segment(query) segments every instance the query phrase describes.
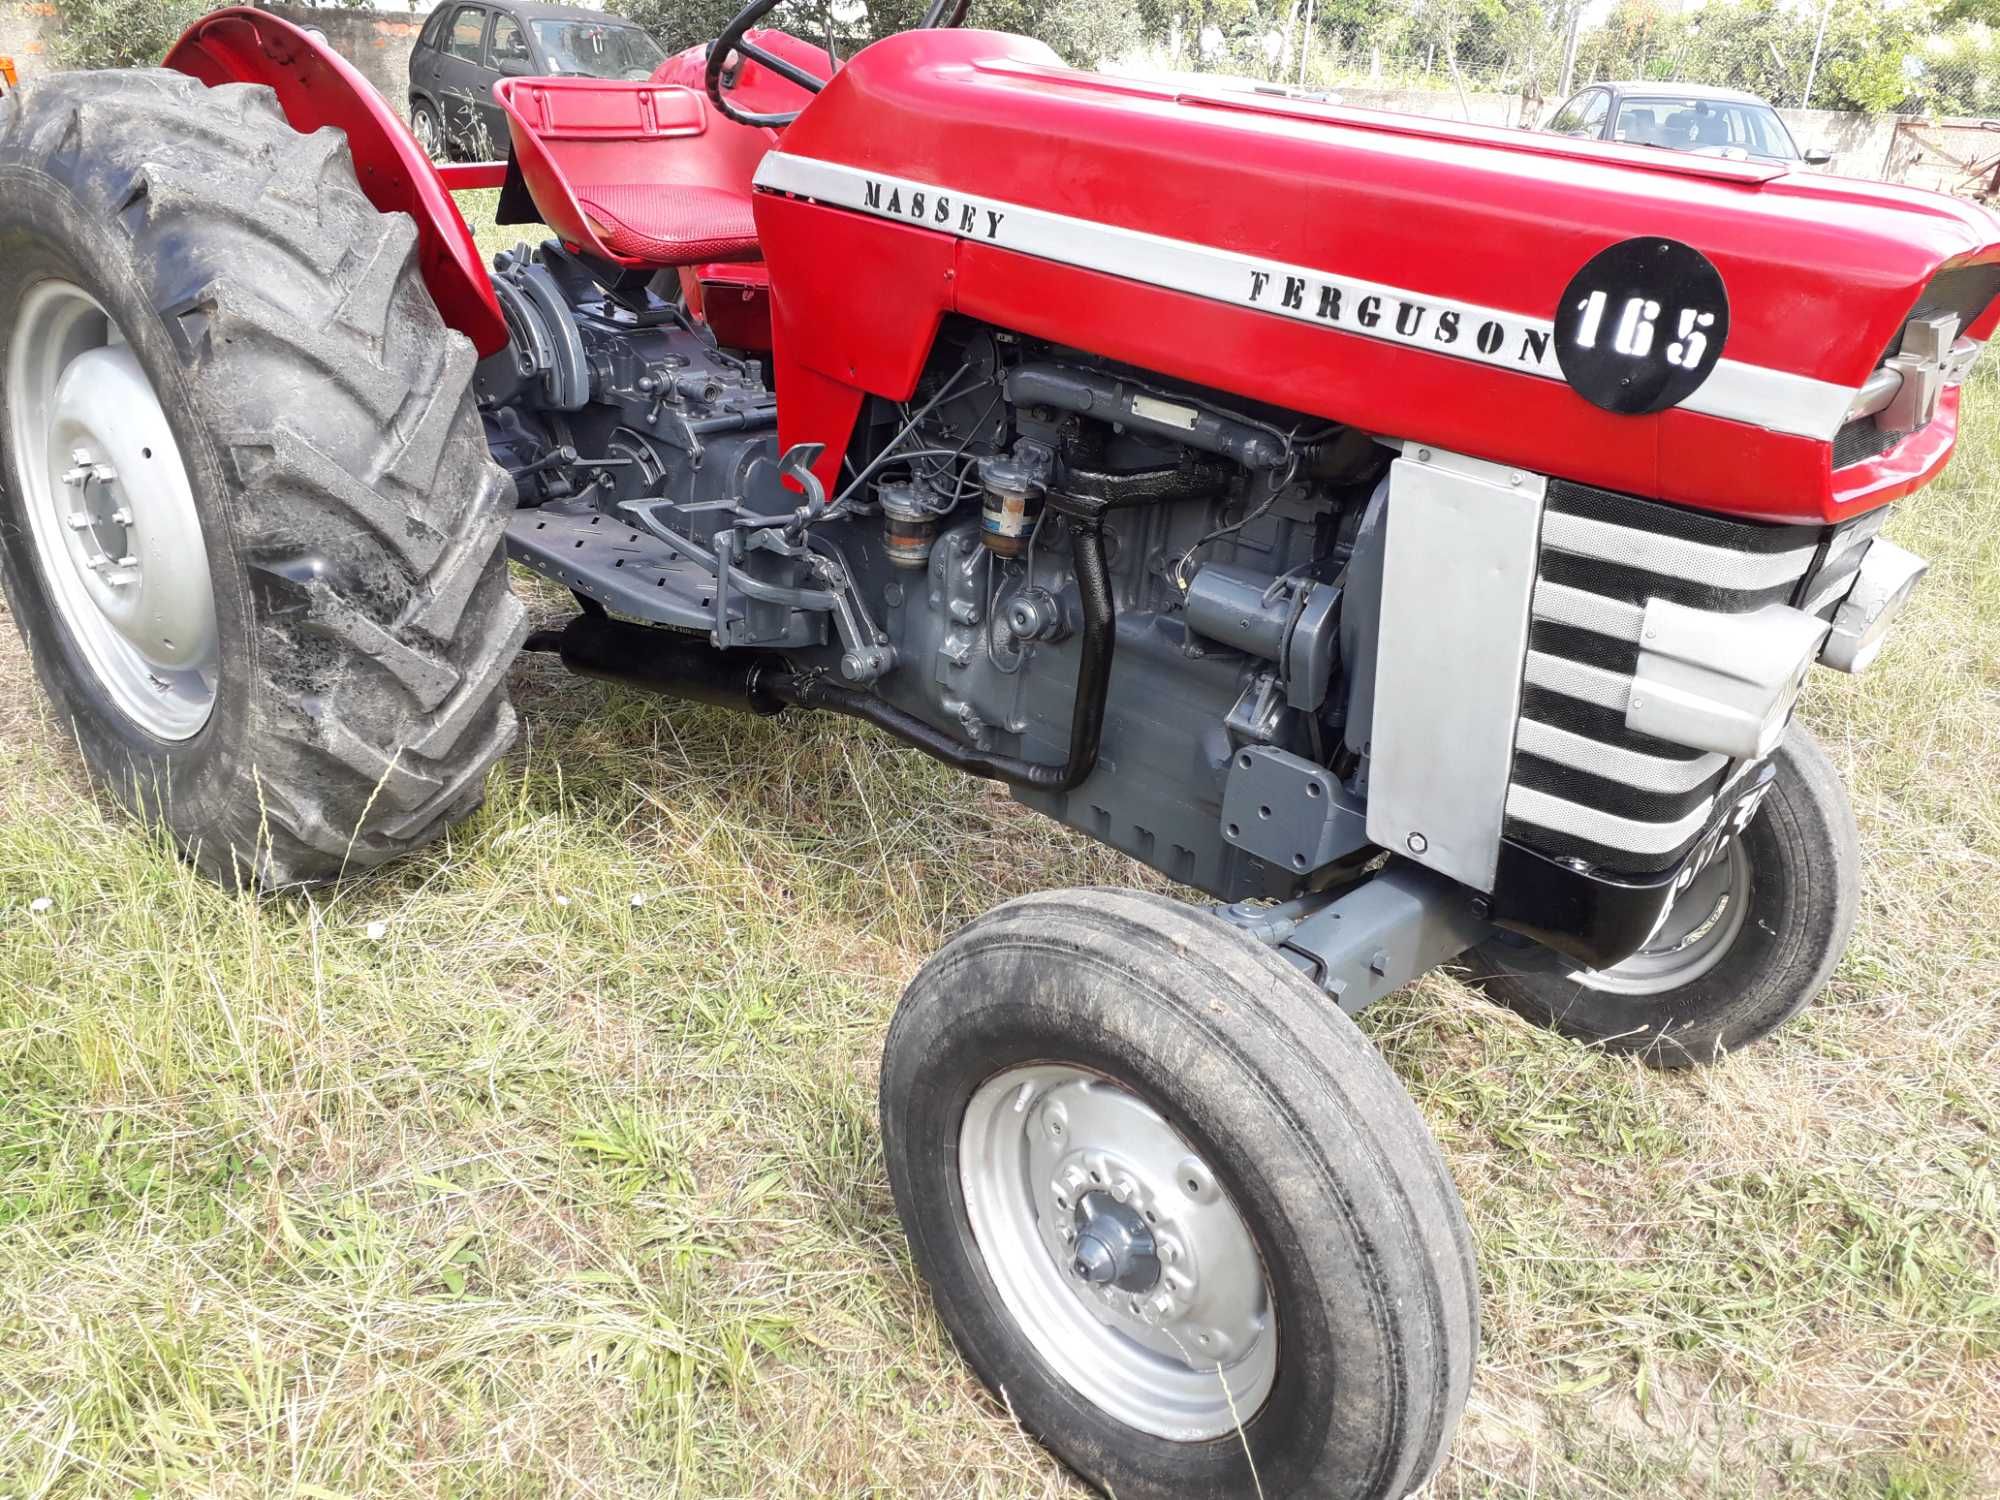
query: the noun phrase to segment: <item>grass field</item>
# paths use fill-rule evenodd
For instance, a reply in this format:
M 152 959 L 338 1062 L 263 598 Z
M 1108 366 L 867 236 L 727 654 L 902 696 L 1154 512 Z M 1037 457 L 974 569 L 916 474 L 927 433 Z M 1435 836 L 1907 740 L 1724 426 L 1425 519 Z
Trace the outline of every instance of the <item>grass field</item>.
M 8 627 L 0 645 L 0 1496 L 1062 1496 L 1082 1493 L 979 1389 L 950 1349 L 911 1270 L 882 1175 L 873 1096 L 878 1047 L 901 986 L 945 934 L 994 902 L 1033 888 L 1149 877 L 865 729 L 838 721 L 771 724 L 641 700 L 524 658 L 513 677 L 525 733 L 479 816 L 422 858 L 318 896 L 252 900 L 201 884 L 163 847 L 91 795 Z M 1898 515 L 1893 534 L 1937 565 L 1876 672 L 1858 682 L 1818 673 L 1804 715 L 1851 778 L 1867 851 L 1861 925 L 1833 988 L 1779 1039 L 1695 1076 L 1661 1076 L 1536 1031 L 1438 975 L 1363 1018 L 1442 1140 L 1478 1238 L 1486 1301 L 1482 1370 L 1438 1497 L 1811 1496 L 1927 1500 L 2000 1494 L 2000 384 L 1982 378 L 1952 475 Z

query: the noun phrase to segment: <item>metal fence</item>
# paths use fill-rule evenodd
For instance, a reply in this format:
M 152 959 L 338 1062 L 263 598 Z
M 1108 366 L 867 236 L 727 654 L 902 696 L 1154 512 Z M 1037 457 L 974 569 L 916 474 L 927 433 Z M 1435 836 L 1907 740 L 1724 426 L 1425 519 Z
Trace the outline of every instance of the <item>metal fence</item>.
M 1939 19 L 1976 10 L 1968 0 L 1940 7 L 1862 0 L 1617 0 L 1608 12 L 1591 0 L 1331 0 L 1323 11 L 1317 0 L 1202 0 L 1148 27 L 1132 56 L 1174 71 L 1223 72 L 1309 88 L 1367 88 L 1509 94 L 1548 108 L 1589 82 L 1610 79 L 1668 80 L 1745 89 L 1785 108 L 1960 119 L 2000 113 L 2000 30 L 1973 19 Z

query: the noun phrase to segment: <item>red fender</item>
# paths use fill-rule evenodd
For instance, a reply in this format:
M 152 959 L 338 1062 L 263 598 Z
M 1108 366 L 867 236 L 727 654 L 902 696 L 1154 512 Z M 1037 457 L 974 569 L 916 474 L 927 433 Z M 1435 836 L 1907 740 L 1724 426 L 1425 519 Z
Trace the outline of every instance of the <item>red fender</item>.
M 472 234 L 438 172 L 386 101 L 356 69 L 303 29 L 270 13 L 239 7 L 218 11 L 194 23 L 167 55 L 164 65 L 208 84 L 247 83 L 271 86 L 290 124 L 304 134 L 330 126 L 345 132 L 361 189 L 378 211 L 409 214 L 417 228 L 419 265 L 427 287 L 446 324 L 467 336 L 482 357 L 498 352 L 510 341 L 492 284 Z

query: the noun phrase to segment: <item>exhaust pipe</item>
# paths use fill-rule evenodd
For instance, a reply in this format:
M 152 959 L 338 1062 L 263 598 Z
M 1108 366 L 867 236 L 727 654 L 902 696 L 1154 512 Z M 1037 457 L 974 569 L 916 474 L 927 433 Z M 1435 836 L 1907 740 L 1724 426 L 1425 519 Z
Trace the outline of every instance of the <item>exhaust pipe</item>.
M 612 619 L 602 613 L 583 613 L 562 629 L 534 632 L 524 643 L 524 650 L 558 654 L 570 672 L 669 696 L 767 716 L 781 712 L 786 704 L 759 685 L 759 679 L 773 664 L 762 655 L 721 651 L 699 637 Z

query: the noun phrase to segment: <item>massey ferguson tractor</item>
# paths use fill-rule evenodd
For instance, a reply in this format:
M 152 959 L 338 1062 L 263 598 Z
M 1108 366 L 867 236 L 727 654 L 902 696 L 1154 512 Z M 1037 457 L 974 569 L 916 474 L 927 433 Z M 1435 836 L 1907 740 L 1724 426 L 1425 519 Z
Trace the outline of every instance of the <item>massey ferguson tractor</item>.
M 641 81 L 508 77 L 495 88 L 512 136 L 506 165 L 436 168 L 358 75 L 314 38 L 265 13 L 227 9 L 195 25 L 159 69 L 36 79 L 0 100 L 0 512 L 7 594 L 53 708 L 95 776 L 218 878 L 275 890 L 376 867 L 468 815 L 516 730 L 504 683 L 523 645 L 583 674 L 767 716 L 851 715 L 1155 869 L 1184 895 L 1074 889 L 1009 902 L 955 936 L 912 982 L 887 1038 L 880 1097 L 886 1168 L 917 1265 L 963 1355 L 1028 1431 L 1117 1497 L 1399 1497 L 1439 1465 L 1464 1404 L 1477 1348 L 1477 1281 L 1462 1207 L 1418 1112 L 1349 1017 L 1432 967 L 1454 961 L 1528 1018 L 1664 1067 L 1705 1062 L 1780 1026 L 1828 980 L 1856 914 L 1856 829 L 1842 786 L 1791 709 L 1813 664 L 1861 671 L 1925 564 L 1878 535 L 1891 507 L 1937 478 L 1954 448 L 1962 380 L 2000 314 L 2000 221 L 1963 202 L 1723 157 L 1668 153 L 1075 72 L 1035 41 L 963 28 L 964 3 L 847 60 L 758 24 L 775 0 L 754 0 L 717 40 Z M 484 269 L 451 191 L 499 186 L 499 219 L 549 231 Z M 575 618 L 529 635 L 508 559 L 573 593 Z

